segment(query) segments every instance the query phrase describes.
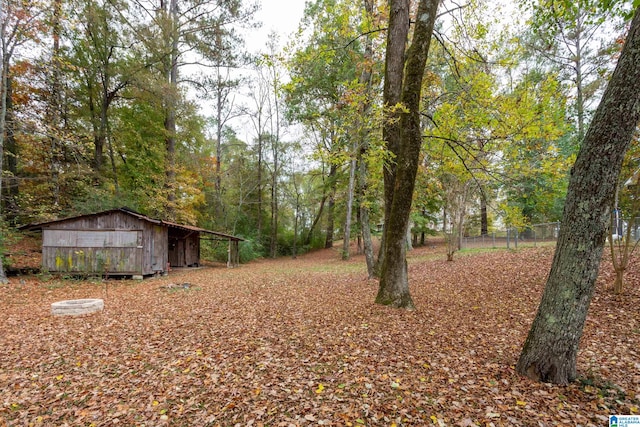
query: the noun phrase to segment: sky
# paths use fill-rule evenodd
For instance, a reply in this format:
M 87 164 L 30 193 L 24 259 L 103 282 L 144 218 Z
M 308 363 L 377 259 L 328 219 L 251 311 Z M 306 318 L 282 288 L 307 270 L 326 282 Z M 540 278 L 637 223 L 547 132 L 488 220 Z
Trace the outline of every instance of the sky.
M 287 36 L 296 31 L 303 14 L 305 4 L 305 0 L 259 0 L 262 6 L 256 17 L 263 24 L 261 28 L 247 37 L 247 45 L 252 52 L 264 48 L 266 43 L 268 34 L 273 30 L 281 35 L 281 45 L 287 40 Z

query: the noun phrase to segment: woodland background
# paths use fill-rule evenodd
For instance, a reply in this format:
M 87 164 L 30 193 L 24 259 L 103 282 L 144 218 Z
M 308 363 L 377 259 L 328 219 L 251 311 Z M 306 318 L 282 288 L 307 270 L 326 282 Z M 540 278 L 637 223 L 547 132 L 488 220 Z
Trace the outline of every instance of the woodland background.
M 284 42 L 272 33 L 259 54 L 248 54 L 243 43 L 256 27 L 254 16 L 259 5 L 241 1 L 168 1 L 84 0 L 8 1 L 2 3 L 2 58 L 6 81 L 6 117 L 3 150 L 2 208 L 7 231 L 19 225 L 127 205 L 150 216 L 191 224 L 247 238 L 242 247 L 242 260 L 295 254 L 316 247 L 332 247 L 334 239 L 358 236 L 364 207 L 374 231 L 383 218 L 382 171 L 384 162 L 392 161 L 382 141 L 382 82 L 387 4 L 379 1 L 326 0 L 308 1 L 298 31 Z M 452 236 L 482 234 L 508 226 L 525 229 L 529 224 L 556 221 L 561 217 L 569 170 L 597 102 L 619 53 L 630 18 L 632 2 L 522 0 L 514 3 L 472 0 L 464 4 L 445 2 L 441 8 L 429 55 L 423 93 L 423 147 L 414 198 L 411 229 L 415 244 L 436 231 Z M 634 215 L 632 187 L 620 185 L 619 203 L 626 215 Z M 637 143 L 633 142 L 620 183 L 632 177 L 637 164 Z M 364 69 L 372 71 L 367 84 L 360 77 Z

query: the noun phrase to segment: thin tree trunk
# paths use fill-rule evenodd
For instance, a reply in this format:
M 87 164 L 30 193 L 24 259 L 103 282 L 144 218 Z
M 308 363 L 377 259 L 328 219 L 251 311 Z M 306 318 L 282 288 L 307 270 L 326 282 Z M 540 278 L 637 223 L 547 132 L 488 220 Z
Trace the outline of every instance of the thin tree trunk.
M 342 260 L 349 260 L 350 256 L 350 240 L 351 234 L 352 210 L 354 198 L 355 180 L 356 160 L 357 142 L 354 141 L 352 149 L 352 158 L 350 162 L 348 188 L 346 206 L 346 214 L 344 232 L 342 256 Z
M 107 133 L 108 135 L 107 140 L 109 156 L 111 168 L 113 176 L 113 181 L 116 197 L 120 197 L 120 192 L 119 185 L 117 169 L 115 157 L 115 150 L 114 150 L 110 131 L 110 127 L 111 126 L 107 125 Z
M 216 139 L 215 162 L 215 185 L 214 185 L 216 201 L 215 202 L 215 213 L 219 219 L 222 215 L 222 172 L 221 168 L 222 160 L 222 147 L 223 125 L 222 111 L 223 107 L 223 89 L 219 72 L 218 72 L 217 77 L 218 79 L 216 89 Z
M 59 174 L 62 164 L 61 153 L 62 149 L 59 139 L 59 130 L 62 105 L 61 98 L 60 56 L 61 10 L 61 0 L 55 0 L 53 4 L 52 35 L 53 39 L 50 88 L 51 90 L 48 109 L 48 115 L 47 119 L 50 127 L 49 133 L 51 162 L 50 166 L 53 188 L 53 202 L 55 206 L 59 206 L 60 196 Z
M 335 165 L 331 164 L 328 177 L 329 191 L 327 207 L 327 222 L 326 229 L 325 248 L 333 248 L 333 239 L 335 226 L 334 219 L 335 202 L 336 186 L 336 179 L 337 169 Z
M 358 172 L 359 178 L 359 189 L 360 203 L 359 214 L 360 224 L 363 240 L 364 252 L 367 268 L 368 278 L 371 279 L 375 276 L 375 266 L 374 253 L 370 225 L 369 210 L 366 203 L 363 203 L 366 196 L 367 188 L 367 179 L 368 173 L 365 159 L 360 156 Z
M 551 269 L 537 313 L 516 366 L 517 372 L 534 380 L 563 384 L 573 381 L 577 377 L 576 361 L 579 342 L 593 293 L 604 244 L 609 227 L 610 213 L 623 159 L 640 119 L 640 7 L 636 12 L 618 63 L 592 121 L 572 169 L 559 237 Z
M 307 235 L 305 239 L 305 245 L 310 245 L 315 228 L 319 222 L 323 212 L 325 203 L 327 199 L 327 195 L 325 194 L 324 194 L 322 199 L 321 200 L 320 206 L 312 224 L 308 231 Z
M 274 152 L 274 171 L 272 175 L 271 188 L 271 221 L 270 258 L 277 258 L 278 242 L 277 243 L 278 236 L 278 217 L 277 172 L 277 154 L 278 153 Z
M 574 67 L 576 74 L 576 106 L 578 134 L 578 141 L 582 141 L 585 134 L 585 129 L 584 94 L 582 68 L 582 49 L 581 45 L 582 19 L 582 13 L 579 13 L 577 17 L 575 41 L 576 39 L 576 46 L 574 60 Z
M 165 120 L 165 127 L 166 135 L 165 139 L 166 155 L 165 175 L 166 179 L 165 188 L 167 192 L 167 203 L 165 215 L 169 220 L 175 220 L 176 214 L 176 164 L 175 160 L 176 150 L 176 107 L 178 94 L 177 89 L 178 67 L 178 17 L 177 0 L 170 0 L 169 11 L 171 30 L 171 44 L 167 47 L 171 50 L 167 60 L 167 76 L 169 88 L 165 98 L 166 105 Z
M 300 199 L 300 195 L 298 192 L 296 195 L 295 217 L 294 220 L 294 232 L 292 248 L 292 258 L 295 259 L 297 258 L 297 249 L 298 231 L 299 217 Z
M 486 194 L 482 186 L 479 186 L 480 192 L 480 205 L 481 227 L 481 235 L 484 236 L 488 235 L 488 222 L 487 205 Z
M 10 224 L 15 225 L 16 219 L 19 213 L 18 203 L 19 191 L 19 186 L 17 178 L 18 170 L 18 147 L 16 143 L 14 132 L 14 119 L 12 97 L 12 79 L 9 75 L 7 79 L 6 96 L 5 133 L 5 145 L 6 169 L 9 173 L 6 179 L 4 213 L 6 218 Z
M 257 206 L 257 240 L 261 243 L 262 237 L 262 215 L 263 193 L 262 177 L 263 149 L 263 135 L 261 131 L 261 116 L 259 116 L 258 121 L 258 148 L 257 146 L 258 154 L 257 177 L 258 185 L 257 189 L 258 193 Z
M 411 45 L 406 53 L 407 60 L 401 100 L 407 111 L 400 114 L 398 146 L 399 154 L 395 159 L 395 173 L 391 194 L 387 193 L 387 183 L 385 183 L 386 196 L 390 196 L 388 214 L 385 221 L 384 246 L 384 260 L 376 303 L 402 308 L 414 308 L 413 302 L 409 294 L 405 239 L 408 226 L 422 139 L 419 110 L 423 77 L 439 1 L 435 0 L 419 0 L 417 16 Z M 387 47 L 387 64 L 390 57 L 399 56 L 398 61 L 405 57 L 404 47 L 406 35 L 401 50 L 394 51 Z M 392 40 L 398 23 L 390 20 L 388 34 L 388 45 Z M 392 17 L 396 3 L 404 4 L 401 10 L 408 12 L 408 6 L 404 0 L 395 1 L 391 0 Z M 408 16 L 402 20 L 402 25 L 408 25 Z M 390 105 L 389 100 L 385 98 L 385 105 Z
M 3 169 L 5 133 L 7 108 L 7 93 L 10 56 L 7 51 L 6 40 L 4 32 L 4 25 L 0 25 L 0 40 L 2 43 L 2 49 L 1 53 L 2 57 L 0 63 L 2 67 L 0 71 L 0 194 L 2 194 L 2 183 Z M 8 283 L 3 263 L 4 259 L 2 248 L 4 244 L 1 234 L 0 236 L 0 284 L 4 284 Z M 4 210 L 0 202 L 0 223 L 4 221 Z

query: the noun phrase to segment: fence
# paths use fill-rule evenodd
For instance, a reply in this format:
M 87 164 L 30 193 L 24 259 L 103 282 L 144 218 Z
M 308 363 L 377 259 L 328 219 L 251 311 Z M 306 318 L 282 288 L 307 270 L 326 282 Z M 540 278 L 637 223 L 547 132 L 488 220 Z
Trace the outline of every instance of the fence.
M 491 232 L 485 235 L 471 236 L 466 236 L 462 238 L 461 245 L 462 249 L 479 248 L 499 248 L 516 249 L 520 247 L 534 247 L 540 245 L 548 245 L 556 242 L 560 228 L 560 222 L 553 222 L 551 223 L 535 224 L 527 227 L 523 230 L 513 227 L 508 228 Z

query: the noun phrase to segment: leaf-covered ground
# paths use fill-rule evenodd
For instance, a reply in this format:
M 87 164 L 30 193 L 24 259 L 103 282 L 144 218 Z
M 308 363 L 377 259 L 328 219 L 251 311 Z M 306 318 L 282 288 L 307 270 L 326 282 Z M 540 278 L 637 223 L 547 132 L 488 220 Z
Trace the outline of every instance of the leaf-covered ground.
M 637 414 L 640 401 L 640 267 L 634 264 L 627 276 L 627 294 L 617 297 L 603 286 L 614 281 L 610 268 L 604 265 L 584 332 L 578 364 L 581 381 L 566 387 L 535 383 L 516 375 L 513 367 L 537 307 L 552 256 L 551 248 L 526 249 L 461 255 L 448 264 L 438 248 L 431 247 L 410 252 L 411 292 L 417 307 L 415 311 L 396 310 L 373 304 L 378 283 L 365 279 L 362 257 L 343 263 L 335 251 L 323 251 L 298 258 L 255 262 L 236 269 L 217 267 L 172 272 L 169 277 L 143 280 L 75 281 L 18 276 L 0 290 L 0 426 L 134 426 L 249 426 L 398 426 L 407 425 L 486 426 L 606 426 L 609 414 Z M 77 318 L 50 316 L 51 302 L 86 297 L 105 299 L 104 312 Z

